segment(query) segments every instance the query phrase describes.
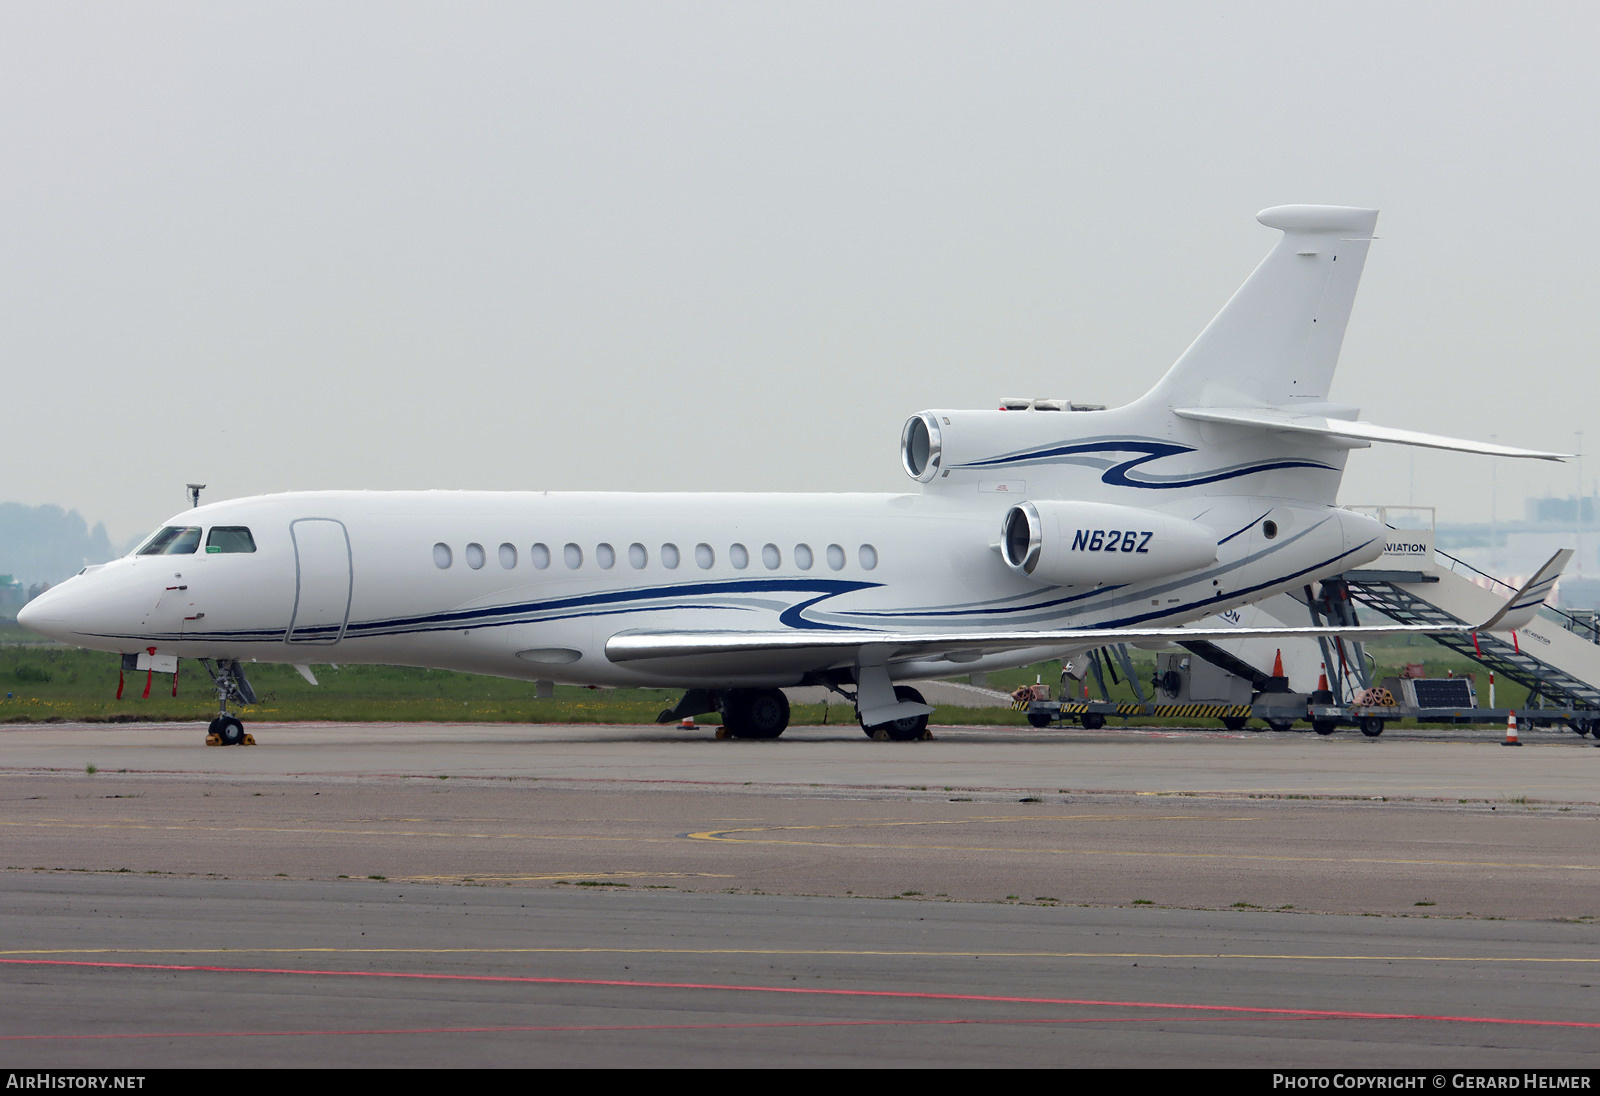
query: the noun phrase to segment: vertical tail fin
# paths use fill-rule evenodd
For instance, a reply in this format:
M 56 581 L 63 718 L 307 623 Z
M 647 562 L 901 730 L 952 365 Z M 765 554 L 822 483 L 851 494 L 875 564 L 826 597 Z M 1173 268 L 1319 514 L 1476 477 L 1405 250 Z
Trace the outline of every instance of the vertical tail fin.
M 1256 219 L 1283 232 L 1281 240 L 1147 397 L 1169 407 L 1292 407 L 1326 400 L 1377 217 L 1377 210 L 1330 206 L 1292 205 L 1264 209 Z

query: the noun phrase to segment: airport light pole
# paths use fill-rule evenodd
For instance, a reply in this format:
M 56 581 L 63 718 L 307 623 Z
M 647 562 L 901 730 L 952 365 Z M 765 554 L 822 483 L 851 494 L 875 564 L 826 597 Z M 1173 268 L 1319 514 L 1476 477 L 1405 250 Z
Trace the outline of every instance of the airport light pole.
M 1577 488 L 1574 499 L 1575 507 L 1575 533 L 1576 541 L 1575 556 L 1577 563 L 1577 576 L 1581 578 L 1583 571 L 1583 542 L 1582 532 L 1584 527 L 1582 478 L 1582 447 L 1583 429 L 1575 430 L 1575 461 L 1577 480 Z
M 1497 557 L 1498 541 L 1497 496 L 1497 481 L 1496 470 L 1498 465 L 1498 461 L 1491 461 L 1491 539 L 1489 557 L 1489 574 L 1499 577 L 1499 573 Z M 1497 434 L 1490 433 L 1489 439 L 1492 444 L 1497 442 Z

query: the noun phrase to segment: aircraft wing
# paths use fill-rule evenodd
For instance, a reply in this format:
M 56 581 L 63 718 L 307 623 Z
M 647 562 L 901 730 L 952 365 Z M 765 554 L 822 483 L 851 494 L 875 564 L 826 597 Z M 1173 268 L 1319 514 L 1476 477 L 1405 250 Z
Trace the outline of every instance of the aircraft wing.
M 902 633 L 840 629 L 794 629 L 777 632 L 687 631 L 670 632 L 626 631 L 613 635 L 606 643 L 606 656 L 614 663 L 660 660 L 714 661 L 734 655 L 819 669 L 843 665 L 883 664 L 916 660 L 973 661 L 983 656 L 1031 648 L 1085 648 L 1125 642 L 1178 642 L 1250 638 L 1314 638 L 1323 636 L 1365 641 L 1393 636 L 1510 631 L 1524 626 L 1537 612 L 1574 551 L 1563 548 L 1548 561 L 1486 621 L 1474 624 L 1436 625 L 1432 624 L 1356 626 L 1320 625 L 1244 628 L 1201 628 L 1189 626 L 1091 628 L 1036 631 Z
M 1300 414 L 1272 408 L 1205 408 L 1174 408 L 1174 415 L 1194 420 L 1366 442 L 1376 441 L 1497 456 L 1541 459 L 1558 461 L 1566 459 L 1570 454 L 1530 450 L 1383 426 L 1369 422 Z

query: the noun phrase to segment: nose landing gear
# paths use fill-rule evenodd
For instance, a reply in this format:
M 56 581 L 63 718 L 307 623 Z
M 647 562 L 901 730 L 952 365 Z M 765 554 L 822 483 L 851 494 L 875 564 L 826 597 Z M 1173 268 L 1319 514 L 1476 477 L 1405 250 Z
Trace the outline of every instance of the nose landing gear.
M 242 722 L 235 716 L 224 714 L 212 720 L 208 726 L 207 745 L 255 745 L 253 735 L 244 732 Z
M 218 660 L 214 665 L 210 659 L 200 659 L 215 684 L 220 714 L 208 724 L 207 745 L 255 745 L 255 737 L 244 731 L 242 721 L 227 711 L 229 700 L 246 705 L 256 703 L 256 695 L 245 676 L 242 668 L 236 660 Z

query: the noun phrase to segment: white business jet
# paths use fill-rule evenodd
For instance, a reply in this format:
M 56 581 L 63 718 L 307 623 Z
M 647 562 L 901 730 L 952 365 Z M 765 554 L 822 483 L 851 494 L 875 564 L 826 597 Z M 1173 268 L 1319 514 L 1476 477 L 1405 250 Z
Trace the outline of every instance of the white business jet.
M 1114 642 L 1159 643 L 1211 636 L 1180 625 L 1374 561 L 1384 546 L 1380 524 L 1334 504 L 1348 450 L 1376 441 L 1554 460 L 1561 456 L 1374 426 L 1327 396 L 1378 212 L 1370 209 L 1286 205 L 1259 213 L 1259 222 L 1284 233 L 1274 249 L 1157 385 L 1129 406 L 1107 409 L 1051 400 L 1011 401 L 997 411 L 924 410 L 905 423 L 900 458 L 917 489 L 907 494 L 768 494 L 335 491 L 279 494 L 213 503 L 177 515 L 125 558 L 88 569 L 27 605 L 17 619 L 29 629 L 66 643 L 124 654 L 124 666 L 175 673 L 179 657 L 201 659 L 217 684 L 220 713 L 209 730 L 229 744 L 244 738 L 229 701 L 252 701 L 245 663 L 345 663 L 402 664 L 542 681 L 687 690 L 662 722 L 716 710 L 734 737 L 776 738 L 790 720 L 783 687 L 822 684 L 851 699 L 867 732 L 897 740 L 921 737 L 931 708 L 905 681 L 1017 666 Z M 1509 631 L 1533 616 L 1566 560 L 1560 553 L 1492 618 L 1471 628 Z M 1256 629 L 1261 635 L 1344 634 L 1359 638 L 1440 628 L 1394 626 L 1357 629 Z

